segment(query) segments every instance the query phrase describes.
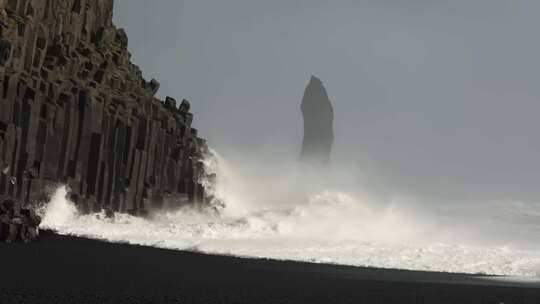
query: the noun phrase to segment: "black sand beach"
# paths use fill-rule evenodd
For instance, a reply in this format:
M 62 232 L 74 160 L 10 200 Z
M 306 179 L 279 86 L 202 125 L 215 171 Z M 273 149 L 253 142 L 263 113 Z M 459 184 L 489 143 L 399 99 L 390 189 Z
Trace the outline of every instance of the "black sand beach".
M 57 235 L 46 231 L 38 242 L 31 244 L 0 245 L 0 256 L 2 260 L 0 275 L 0 303 L 264 303 L 506 303 L 540 303 L 540 285 L 531 283 L 514 283 L 503 281 L 484 279 L 471 275 L 434 273 L 363 268 L 329 265 L 237 258 L 167 250 L 121 244 L 113 244 L 92 240 Z

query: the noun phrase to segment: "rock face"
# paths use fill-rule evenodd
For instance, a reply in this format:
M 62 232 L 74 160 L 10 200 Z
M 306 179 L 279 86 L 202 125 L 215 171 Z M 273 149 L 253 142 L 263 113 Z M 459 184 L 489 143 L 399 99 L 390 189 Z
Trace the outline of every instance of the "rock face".
M 301 105 L 304 123 L 304 135 L 301 156 L 301 160 L 310 164 L 317 165 L 327 165 L 330 160 L 330 156 L 334 139 L 333 126 L 333 118 L 334 120 L 333 108 L 326 91 L 321 80 L 314 76 L 312 76 L 305 90 Z
M 154 97 L 159 88 L 157 80 L 145 81 L 138 67 L 131 63 L 127 35 L 122 29 L 117 29 L 112 22 L 113 0 L 0 0 L 0 198 L 14 198 L 20 202 L 26 202 L 38 198 L 48 186 L 65 183 L 71 187 L 72 198 L 89 210 L 104 208 L 110 210 L 143 214 L 153 203 L 158 205 L 169 195 L 178 194 L 191 202 L 204 201 L 205 191 L 199 180 L 204 171 L 201 159 L 207 148 L 204 140 L 197 137 L 197 130 L 191 127 L 193 117 L 190 111 L 190 103 L 185 100 L 178 104 L 174 98 L 168 97 L 164 102 Z

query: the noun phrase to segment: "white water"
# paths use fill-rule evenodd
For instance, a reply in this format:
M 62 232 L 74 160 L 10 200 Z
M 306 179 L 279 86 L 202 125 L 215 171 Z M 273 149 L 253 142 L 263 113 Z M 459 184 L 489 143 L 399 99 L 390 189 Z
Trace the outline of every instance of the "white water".
M 300 168 L 293 164 L 276 163 L 264 165 L 243 160 L 234 165 L 216 155 L 207 161 L 207 167 L 217 173 L 218 179 L 213 193 L 226 205 L 218 212 L 184 209 L 156 213 L 147 219 L 116 213 L 114 218 L 105 218 L 104 213 L 80 215 L 72 203 L 67 200 L 65 187 L 59 188 L 43 211 L 42 228 L 52 229 L 62 234 L 90 237 L 115 242 L 124 242 L 165 248 L 242 256 L 404 269 L 491 274 L 533 278 L 540 276 L 540 204 L 512 202 L 429 204 L 410 197 L 389 196 L 376 196 L 357 188 L 354 175 Z

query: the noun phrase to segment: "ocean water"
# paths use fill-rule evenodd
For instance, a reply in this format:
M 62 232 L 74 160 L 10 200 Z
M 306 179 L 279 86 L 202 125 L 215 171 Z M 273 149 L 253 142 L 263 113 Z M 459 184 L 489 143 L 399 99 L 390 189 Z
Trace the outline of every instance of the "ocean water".
M 217 183 L 211 189 L 216 198 L 211 208 L 187 208 L 160 210 L 146 219 L 118 213 L 112 218 L 106 218 L 104 212 L 82 215 L 66 197 L 66 187 L 57 188 L 50 201 L 41 211 L 43 218 L 41 228 L 54 230 L 61 234 L 89 237 L 101 240 L 207 253 L 249 257 L 400 269 L 504 275 L 529 279 L 540 279 L 540 203 L 506 201 L 437 203 L 422 201 L 410 196 L 390 195 L 377 195 L 361 189 L 353 175 L 306 168 L 293 163 L 237 162 L 224 159 L 214 152 L 206 161 L 207 169 L 217 174 Z

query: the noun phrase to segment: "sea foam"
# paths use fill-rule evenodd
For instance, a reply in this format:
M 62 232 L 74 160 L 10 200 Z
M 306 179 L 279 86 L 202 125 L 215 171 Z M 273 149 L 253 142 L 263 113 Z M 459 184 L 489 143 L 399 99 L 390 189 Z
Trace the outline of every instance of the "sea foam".
M 74 204 L 66 198 L 66 186 L 58 188 L 42 212 L 42 229 L 50 229 L 62 234 L 89 237 L 107 241 L 238 256 L 402 269 L 503 275 L 532 278 L 539 277 L 540 259 L 539 235 L 540 227 L 540 205 L 510 202 L 495 202 L 445 205 L 421 203 L 410 197 L 390 196 L 382 197 L 359 190 L 348 177 L 348 182 L 334 176 L 324 178 L 290 164 L 241 167 L 222 158 L 216 153 L 206 161 L 207 170 L 217 173 L 217 183 L 209 189 L 216 198 L 211 209 L 182 208 L 157 211 L 145 218 L 118 213 L 109 219 L 104 213 L 80 214 Z

